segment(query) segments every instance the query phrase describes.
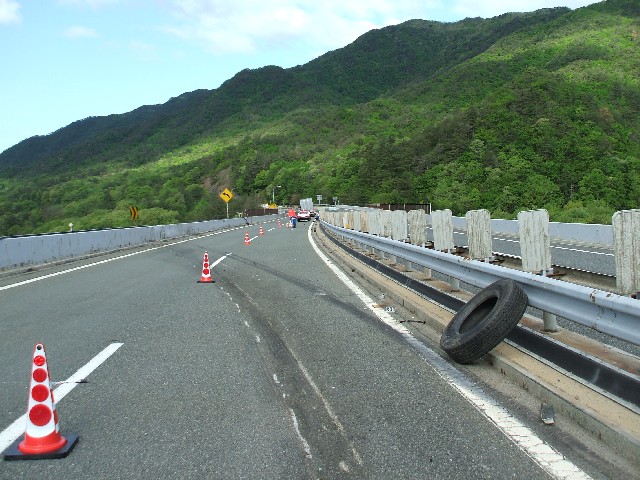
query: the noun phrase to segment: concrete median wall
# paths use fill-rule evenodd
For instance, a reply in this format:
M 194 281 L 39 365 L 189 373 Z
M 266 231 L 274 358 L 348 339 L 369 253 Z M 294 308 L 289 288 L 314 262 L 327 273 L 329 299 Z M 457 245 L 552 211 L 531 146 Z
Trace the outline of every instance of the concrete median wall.
M 15 237 L 0 238 L 0 270 L 35 265 L 130 247 L 142 245 L 167 239 L 199 234 L 229 228 L 240 227 L 257 219 L 264 220 L 275 216 L 238 218 L 189 223 L 89 231 Z

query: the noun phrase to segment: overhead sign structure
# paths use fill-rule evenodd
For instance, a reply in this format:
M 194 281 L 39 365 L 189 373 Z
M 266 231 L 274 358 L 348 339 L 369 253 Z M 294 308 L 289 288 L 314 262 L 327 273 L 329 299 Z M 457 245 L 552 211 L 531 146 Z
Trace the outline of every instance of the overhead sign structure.
M 225 188 L 219 195 L 221 199 L 227 203 L 233 198 L 233 193 L 227 188 Z
M 131 216 L 131 220 L 138 220 L 139 218 L 138 208 L 134 206 L 130 206 L 129 209 Z

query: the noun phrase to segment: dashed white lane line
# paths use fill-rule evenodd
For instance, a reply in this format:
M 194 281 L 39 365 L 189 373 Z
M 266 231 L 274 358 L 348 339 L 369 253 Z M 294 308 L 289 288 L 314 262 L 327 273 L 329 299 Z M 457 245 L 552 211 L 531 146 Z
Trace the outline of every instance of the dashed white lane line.
M 210 268 L 212 268 L 219 264 L 220 263 L 231 254 L 227 254 L 219 258 L 210 265 Z
M 54 389 L 56 404 L 59 404 L 62 399 L 77 386 L 80 381 L 84 379 L 121 347 L 124 343 L 112 343 L 103 350 L 66 380 L 59 383 L 58 387 Z M 25 413 L 4 430 L 0 434 L 0 453 L 8 447 L 21 435 L 25 433 L 26 425 L 26 413 Z
M 550 248 L 553 249 L 568 251 L 581 253 L 585 253 L 591 255 L 614 256 L 614 253 L 602 252 L 598 252 L 594 251 L 575 248 L 565 247 L 550 245 Z M 520 241 L 512 239 L 494 237 L 494 240 L 509 243 L 520 243 Z
M 416 339 L 409 330 L 384 311 L 375 307 L 376 303 L 354 283 L 336 266 L 320 250 L 314 242 L 309 228 L 308 238 L 313 248 L 319 256 L 348 288 L 381 320 L 402 335 L 406 342 L 414 348 L 439 376 L 455 389 L 523 451 L 531 458 L 546 472 L 555 479 L 578 480 L 586 480 L 592 478 L 571 462 L 565 459 L 563 455 L 539 438 L 534 432 L 519 421 L 495 400 L 483 391 L 481 387 L 472 382 L 468 377 L 441 358 L 438 354 Z

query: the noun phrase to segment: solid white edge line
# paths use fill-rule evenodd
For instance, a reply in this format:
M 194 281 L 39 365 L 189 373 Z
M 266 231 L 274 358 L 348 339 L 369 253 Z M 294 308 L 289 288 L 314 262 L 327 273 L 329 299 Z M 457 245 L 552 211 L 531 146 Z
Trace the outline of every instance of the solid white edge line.
M 112 343 L 103 350 L 66 380 L 58 385 L 53 391 L 56 405 L 74 388 L 79 384 L 77 382 L 84 379 L 113 354 L 119 348 L 124 344 L 122 343 Z M 26 418 L 27 414 L 25 413 L 4 430 L 0 434 L 0 452 L 4 452 L 19 436 L 26 432 Z
M 204 238 L 210 236 L 228 232 L 244 228 L 245 227 L 237 227 L 235 228 L 222 230 L 195 237 L 177 241 L 164 245 L 150 248 L 111 258 L 61 271 L 45 275 L 16 283 L 3 286 L 0 286 L 0 291 L 6 290 L 38 281 L 69 273 L 91 267 L 130 257 L 136 255 L 153 251 L 158 249 L 165 248 L 184 243 Z
M 488 419 L 514 443 L 521 450 L 531 458 L 547 473 L 556 479 L 577 480 L 587 480 L 592 478 L 571 462 L 565 459 L 563 455 L 546 443 L 531 430 L 513 416 L 503 407 L 480 387 L 472 382 L 467 376 L 440 357 L 437 353 L 415 338 L 409 330 L 384 311 L 374 306 L 373 300 L 343 273 L 318 247 L 311 236 L 311 229 L 308 229 L 308 238 L 313 248 L 319 256 L 338 277 L 379 319 L 402 335 L 405 340 L 419 353 L 428 365 L 444 380 L 455 389 L 481 413 Z

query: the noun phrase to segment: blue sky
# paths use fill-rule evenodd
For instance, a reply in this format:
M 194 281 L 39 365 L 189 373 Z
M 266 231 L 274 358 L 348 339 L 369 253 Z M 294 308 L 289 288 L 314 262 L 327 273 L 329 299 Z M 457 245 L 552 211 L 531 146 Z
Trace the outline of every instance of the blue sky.
M 142 105 L 159 104 L 188 91 L 215 88 L 242 69 L 276 65 L 286 68 L 307 63 L 322 54 L 346 46 L 367 31 L 415 18 L 451 22 L 468 17 L 489 18 L 509 11 L 531 11 L 541 8 L 561 6 L 576 8 L 595 3 L 589 0 L 182 0 L 0 0 L 0 152 L 31 136 L 48 134 L 74 121 L 88 117 L 128 112 Z

